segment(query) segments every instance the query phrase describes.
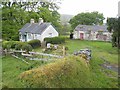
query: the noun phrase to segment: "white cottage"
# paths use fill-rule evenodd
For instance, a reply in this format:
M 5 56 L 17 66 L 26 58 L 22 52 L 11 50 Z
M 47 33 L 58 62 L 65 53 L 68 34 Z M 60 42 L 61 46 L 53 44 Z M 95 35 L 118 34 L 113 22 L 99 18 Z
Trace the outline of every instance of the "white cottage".
M 60 35 L 58 33 L 53 26 L 52 27 L 51 23 L 43 22 L 43 20 L 44 19 L 40 18 L 38 23 L 36 23 L 35 24 L 34 19 L 31 19 L 30 23 L 24 24 L 26 25 L 22 26 L 24 27 L 19 30 L 19 36 L 20 34 L 19 40 L 23 42 L 27 41 L 27 42 L 31 40 L 37 39 L 41 41 L 42 43 L 44 40 L 44 38 L 49 37 L 55 37 Z
M 112 33 L 108 32 L 107 27 L 106 25 L 78 25 L 75 29 L 73 34 L 73 38 L 75 39 L 88 40 L 92 40 L 107 41 L 111 41 L 112 37 L 111 38 Z

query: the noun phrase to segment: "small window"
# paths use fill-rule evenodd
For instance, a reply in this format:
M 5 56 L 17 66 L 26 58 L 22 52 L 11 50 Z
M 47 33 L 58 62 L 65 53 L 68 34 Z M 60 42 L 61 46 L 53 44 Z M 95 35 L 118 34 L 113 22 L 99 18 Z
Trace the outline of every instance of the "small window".
M 35 34 L 35 39 L 37 39 L 37 34 Z
M 28 34 L 28 38 L 31 39 L 31 34 Z
M 49 33 L 49 36 L 52 37 L 52 33 Z

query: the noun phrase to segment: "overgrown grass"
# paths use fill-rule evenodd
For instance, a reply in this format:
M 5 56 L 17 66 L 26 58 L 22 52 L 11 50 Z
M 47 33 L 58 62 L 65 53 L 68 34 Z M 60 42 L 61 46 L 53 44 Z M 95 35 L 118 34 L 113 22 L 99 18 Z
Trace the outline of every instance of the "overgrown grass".
M 100 59 L 103 60 L 100 58 L 103 58 L 110 62 L 114 64 L 118 64 L 118 52 L 117 48 L 113 47 L 115 48 L 112 47 L 111 43 L 107 42 L 89 41 L 75 40 L 68 40 L 66 44 L 65 44 L 68 48 L 69 50 L 67 52 L 72 54 L 72 53 L 81 49 L 88 48 L 92 50 L 92 57 L 96 57 L 96 59 Z
M 20 79 L 21 77 L 22 81 L 26 81 L 26 85 L 27 87 L 31 87 L 35 88 L 33 87 L 52 88 L 60 88 L 62 87 L 67 88 L 84 87 L 88 87 L 89 81 L 89 76 L 90 74 L 88 66 L 87 67 L 84 60 L 79 61 L 81 60 L 77 57 L 69 57 L 67 58 L 62 59 L 62 61 L 60 60 L 53 63 L 48 64 L 44 66 L 24 72 L 20 75 Z
M 11 56 L 5 56 L 7 57 L 3 57 L 2 60 L 2 78 L 3 82 L 2 80 L 3 84 L 3 87 L 11 87 L 12 88 L 17 87 L 22 88 L 23 86 L 23 84 L 17 79 L 18 75 L 24 71 L 25 71 L 29 70 L 33 68 L 37 68 L 37 67 L 45 64 L 48 62 L 36 61 L 32 61 L 28 60 L 30 61 L 26 60 L 30 63 L 28 64 L 27 64 L 21 60 L 19 59 L 17 59 Z
M 119 74 L 118 73 L 113 71 L 102 68 L 102 67 L 99 65 L 104 63 L 104 59 L 114 65 L 118 65 L 118 55 L 117 48 L 113 48 L 109 42 L 100 42 L 94 41 L 96 42 L 91 41 L 71 40 L 67 40 L 65 44 L 64 45 L 68 47 L 68 49 L 67 53 L 70 54 L 72 56 L 69 56 L 63 59 L 61 59 L 52 63 L 39 61 L 32 61 L 26 60 L 30 63 L 29 65 L 22 61 L 17 59 L 10 56 L 7 56 L 3 58 L 2 63 L 3 73 L 2 71 L 3 79 L 3 87 L 11 87 L 18 88 L 23 87 L 21 88 L 30 87 L 34 87 L 55 88 L 66 88 L 64 87 L 71 88 L 75 87 L 84 88 L 117 88 L 118 80 L 117 75 Z M 78 56 L 79 57 L 73 56 L 71 54 L 75 51 L 77 51 L 84 48 L 88 48 L 92 50 L 92 60 L 91 60 L 89 65 L 86 66 L 86 65 L 85 61 Z M 34 49 L 37 51 L 41 50 L 41 48 L 39 49 Z M 107 76 L 110 74 L 112 77 Z
M 53 63 L 48 64 L 44 66 L 33 69 L 22 73 L 19 77 L 23 83 L 24 82 L 25 82 L 25 86 L 31 88 L 39 87 L 40 88 L 73 88 L 117 88 L 117 78 L 111 78 L 105 75 L 103 71 L 102 73 L 100 70 L 100 68 L 96 63 L 98 62 L 94 62 L 92 61 L 90 65 L 87 65 L 84 59 L 83 59 L 78 56 L 69 56 L 71 57 L 67 57 L 61 60 L 57 61 Z M 91 66 L 92 65 L 94 66 Z

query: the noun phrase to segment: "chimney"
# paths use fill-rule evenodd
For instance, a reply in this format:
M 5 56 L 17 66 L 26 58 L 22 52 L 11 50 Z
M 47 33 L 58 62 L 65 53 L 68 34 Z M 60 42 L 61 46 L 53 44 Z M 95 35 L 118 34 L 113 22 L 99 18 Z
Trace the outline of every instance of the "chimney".
M 30 22 L 31 24 L 34 23 L 34 19 L 31 19 Z
M 43 23 L 43 19 L 41 18 L 40 17 L 38 23 L 41 24 Z

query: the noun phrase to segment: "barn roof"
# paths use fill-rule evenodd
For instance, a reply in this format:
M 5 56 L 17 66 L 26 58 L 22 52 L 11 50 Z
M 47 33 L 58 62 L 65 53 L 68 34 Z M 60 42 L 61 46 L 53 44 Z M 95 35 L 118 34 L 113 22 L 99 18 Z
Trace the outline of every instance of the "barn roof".
M 26 23 L 19 31 L 22 33 L 20 34 L 25 34 L 27 32 L 28 33 L 41 34 L 47 27 L 51 25 L 51 23 L 47 23 L 45 22 L 41 24 L 37 23 Z
M 88 31 L 89 30 L 97 32 L 97 31 L 101 31 L 108 32 L 107 27 L 106 25 L 78 25 L 75 29 L 75 31 Z

